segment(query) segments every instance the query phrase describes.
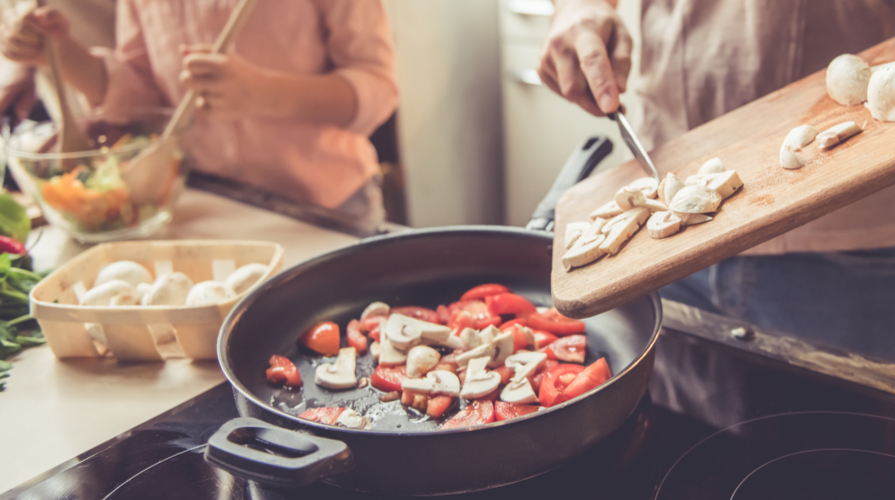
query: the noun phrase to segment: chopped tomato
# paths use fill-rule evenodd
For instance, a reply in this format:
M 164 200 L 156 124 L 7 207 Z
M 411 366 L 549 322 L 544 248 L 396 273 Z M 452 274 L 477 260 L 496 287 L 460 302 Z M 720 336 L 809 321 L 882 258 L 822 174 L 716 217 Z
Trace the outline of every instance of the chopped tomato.
M 406 366 L 404 365 L 390 367 L 382 365 L 378 365 L 370 379 L 372 386 L 384 392 L 401 391 L 403 381 L 409 378 L 406 373 Z
M 570 335 L 572 336 L 563 337 L 550 344 L 542 350 L 548 355 L 548 359 L 557 359 L 563 361 L 577 363 L 583 363 L 585 358 L 586 350 L 586 335 Z
M 358 354 L 367 350 L 367 339 L 360 330 L 360 323 L 358 320 L 352 319 L 346 327 L 348 345 L 355 348 Z
M 473 328 L 479 330 L 483 329 L 491 325 L 498 326 L 501 322 L 501 318 L 490 313 L 486 304 L 480 301 L 460 301 L 451 304 L 448 309 L 452 312 L 446 326 L 455 329 Z
M 518 318 L 514 318 L 501 324 L 498 328 L 501 331 L 506 331 L 512 328 L 516 325 L 523 326 L 527 326 L 527 318 L 522 317 Z
M 443 396 L 438 396 L 432 397 L 428 400 L 426 414 L 433 418 L 440 418 L 449 409 L 454 399 L 450 396 L 441 395 Z
M 533 333 L 534 341 L 534 345 L 536 349 L 541 349 L 554 342 L 559 338 L 551 333 L 535 330 Z
M 415 393 L 411 391 L 407 390 L 403 390 L 401 393 L 400 401 L 402 405 L 411 406 L 413 403 Z
M 382 316 L 372 316 L 364 319 L 360 321 L 360 331 L 369 333 L 374 329 L 380 329 L 380 321 L 385 318 Z
M 513 324 L 512 332 L 513 332 L 514 353 L 527 348 L 530 344 L 529 340 L 530 340 L 529 336 L 523 328 Z
M 564 394 L 570 399 L 585 393 L 599 386 L 610 378 L 612 375 L 605 358 L 600 358 L 580 372 L 565 389 Z
M 473 426 L 486 424 L 494 421 L 494 407 L 492 401 L 474 401 L 469 403 L 466 407 L 449 420 L 442 425 L 441 429 L 449 429 L 469 427 Z
M 515 371 L 504 365 L 500 367 L 493 370 L 495 372 L 499 374 L 501 378 L 501 384 L 507 384 L 512 376 L 514 375 Z
M 536 306 L 523 297 L 512 293 L 502 293 L 485 297 L 485 301 L 488 308 L 492 315 L 522 315 L 526 316 L 536 312 Z
M 479 299 L 483 299 L 488 296 L 495 295 L 502 293 L 506 293 L 510 291 L 507 287 L 499 284 L 483 284 L 470 289 L 461 296 L 461 301 L 466 301 Z
M 312 350 L 325 356 L 334 356 L 338 355 L 340 345 L 339 332 L 339 326 L 332 322 L 322 322 L 314 326 L 303 334 L 299 339 L 300 342 Z
M 395 307 L 391 308 L 391 313 L 395 313 L 410 317 L 431 323 L 437 324 L 441 324 L 439 316 L 437 312 L 426 308 L 414 306 L 404 306 L 402 307 Z
M 520 404 L 516 404 L 500 401 L 496 401 L 494 405 L 495 421 L 501 421 L 508 420 L 533 413 L 537 412 L 540 407 L 536 405 Z
M 307 410 L 298 416 L 302 418 L 312 421 L 330 425 L 335 425 L 340 414 L 346 410 L 346 408 L 340 407 L 333 408 L 327 407 L 320 408 L 315 408 Z
M 443 305 L 438 305 L 436 311 L 438 315 L 440 324 L 447 324 L 449 320 L 451 315 L 451 311 L 447 306 Z
M 292 361 L 282 356 L 275 355 L 270 358 L 270 367 L 266 371 L 267 380 L 272 383 L 283 383 L 290 387 L 302 387 L 302 380 L 299 371 Z
M 530 382 L 533 390 L 537 393 L 539 390 L 541 382 L 545 374 L 555 367 L 559 365 L 559 361 L 547 359 L 541 367 L 539 367 L 531 377 Z
M 533 329 L 546 331 L 559 336 L 584 333 L 585 329 L 585 324 L 581 321 L 568 318 L 562 315 L 554 308 L 552 308 L 542 313 L 538 313 L 532 314 L 529 318 L 528 325 Z
M 584 370 L 583 366 L 571 364 L 561 364 L 548 371 L 541 382 L 538 393 L 539 400 L 542 405 L 546 407 L 550 407 L 560 403 L 568 399 L 564 394 L 564 390 L 574 379 L 577 374 Z

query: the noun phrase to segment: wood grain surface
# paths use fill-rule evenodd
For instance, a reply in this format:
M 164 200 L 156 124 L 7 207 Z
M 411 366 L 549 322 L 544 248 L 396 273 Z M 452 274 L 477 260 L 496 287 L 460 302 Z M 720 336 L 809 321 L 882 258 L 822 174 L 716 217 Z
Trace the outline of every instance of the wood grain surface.
M 614 169 L 587 179 L 566 192 L 557 204 L 552 280 L 553 303 L 562 313 L 575 318 L 589 317 L 650 292 L 829 213 L 895 183 L 895 123 L 877 122 L 863 105 L 844 107 L 827 97 L 823 70 L 692 130 L 651 152 L 651 157 L 660 170 L 672 171 L 682 179 L 695 173 L 705 160 L 718 156 L 727 169 L 736 169 L 745 186 L 725 201 L 711 222 L 691 227 L 662 240 L 651 239 L 643 228 L 615 256 L 604 257 L 589 265 L 566 272 L 561 263 L 565 227 L 568 222 L 589 221 L 588 213 L 612 199 L 615 192 L 631 181 L 645 175 L 633 160 Z M 779 164 L 779 149 L 787 133 L 797 125 L 810 124 L 819 132 L 849 119 L 866 126 L 862 132 L 830 150 L 820 150 L 814 141 L 798 154 L 805 166 L 797 170 L 784 170 Z M 895 37 L 859 54 L 872 65 L 895 61 Z

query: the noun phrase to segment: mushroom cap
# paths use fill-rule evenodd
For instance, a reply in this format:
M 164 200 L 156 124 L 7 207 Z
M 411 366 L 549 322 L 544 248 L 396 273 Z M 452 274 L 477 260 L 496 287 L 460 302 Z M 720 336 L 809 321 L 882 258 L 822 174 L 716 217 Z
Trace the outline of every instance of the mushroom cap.
M 356 350 L 353 346 L 346 348 L 341 348 L 335 361 L 331 364 L 322 364 L 318 365 L 315 371 L 315 383 L 324 387 L 331 389 L 348 389 L 356 386 L 357 380 L 355 373 L 356 365 Z
M 870 79 L 867 96 L 868 106 L 873 117 L 878 120 L 891 122 L 895 120 L 895 63 L 889 63 L 878 68 Z
M 192 280 L 187 276 L 180 272 L 176 272 L 162 276 L 155 281 L 147 293 L 142 297 L 142 305 L 181 306 L 185 304 L 188 295 L 193 286 Z
M 132 287 L 136 287 L 141 283 L 151 284 L 153 280 L 151 273 L 145 267 L 138 263 L 133 261 L 118 261 L 109 264 L 102 268 L 97 275 L 94 283 L 94 287 L 113 280 L 121 280 L 127 282 Z
M 80 305 L 89 306 L 106 306 L 110 305 L 113 298 L 119 295 L 129 294 L 133 294 L 135 290 L 129 283 L 123 280 L 114 279 L 101 284 L 86 292 L 81 298 Z
M 828 66 L 826 73 L 826 86 L 828 94 L 838 103 L 847 106 L 860 104 L 868 99 L 868 85 L 871 78 L 871 71 L 869 66 L 864 60 L 857 56 L 849 54 L 845 54 L 835 57 Z
M 412 378 L 417 378 L 422 376 L 436 366 L 440 358 L 440 354 L 434 349 L 427 346 L 419 345 L 410 349 L 407 355 L 406 374 Z
M 268 266 L 260 263 L 251 263 L 242 266 L 235 270 L 226 278 L 225 283 L 236 294 L 240 294 L 254 286 L 268 271 Z
M 719 158 L 715 157 L 710 159 L 703 164 L 698 170 L 697 174 L 707 174 L 720 173 L 725 171 L 725 167 L 724 167 L 722 162 Z
M 223 283 L 215 281 L 204 281 L 193 286 L 190 290 L 186 298 L 185 305 L 191 306 L 214 305 L 225 301 L 235 296 L 234 291 L 227 285 Z

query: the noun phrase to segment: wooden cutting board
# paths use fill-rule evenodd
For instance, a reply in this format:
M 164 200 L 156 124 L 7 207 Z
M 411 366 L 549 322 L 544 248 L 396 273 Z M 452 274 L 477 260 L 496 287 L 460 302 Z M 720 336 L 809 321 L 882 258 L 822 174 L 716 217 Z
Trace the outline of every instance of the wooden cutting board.
M 660 240 L 650 238 L 644 228 L 634 235 L 617 255 L 604 257 L 589 265 L 566 272 L 561 263 L 565 227 L 569 222 L 589 221 L 588 214 L 614 198 L 614 192 L 645 173 L 633 160 L 582 182 L 566 192 L 557 204 L 552 280 L 553 303 L 563 314 L 577 318 L 590 317 L 657 289 L 847 205 L 895 183 L 895 123 L 877 122 L 863 105 L 847 107 L 838 104 L 826 95 L 824 70 L 814 74 L 692 130 L 651 152 L 651 157 L 661 172 L 673 171 L 682 180 L 695 173 L 705 160 L 718 156 L 727 169 L 736 169 L 745 186 L 725 201 L 711 222 L 688 227 L 676 235 Z M 787 133 L 798 125 L 809 124 L 819 131 L 848 120 L 867 125 L 862 132 L 830 150 L 820 151 L 815 140 L 797 155 L 806 165 L 798 170 L 784 170 L 779 164 L 779 149 Z M 871 66 L 895 61 L 895 37 L 860 54 Z

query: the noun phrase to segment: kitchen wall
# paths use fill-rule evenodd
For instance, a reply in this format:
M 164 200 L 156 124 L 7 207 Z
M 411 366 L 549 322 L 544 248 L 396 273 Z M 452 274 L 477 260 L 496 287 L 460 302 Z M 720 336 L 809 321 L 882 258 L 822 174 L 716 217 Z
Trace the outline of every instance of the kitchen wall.
M 402 160 L 406 173 L 409 223 L 415 227 L 488 223 L 524 225 L 571 152 L 584 139 L 591 135 L 609 135 L 616 149 L 600 168 L 606 168 L 630 158 L 613 122 L 590 115 L 552 93 L 538 81 L 535 69 L 553 6 L 549 0 L 384 0 L 394 32 L 401 99 L 398 115 L 398 129 Z M 621 0 L 619 11 L 639 47 L 639 0 Z M 631 109 L 635 104 L 625 95 L 622 102 Z

